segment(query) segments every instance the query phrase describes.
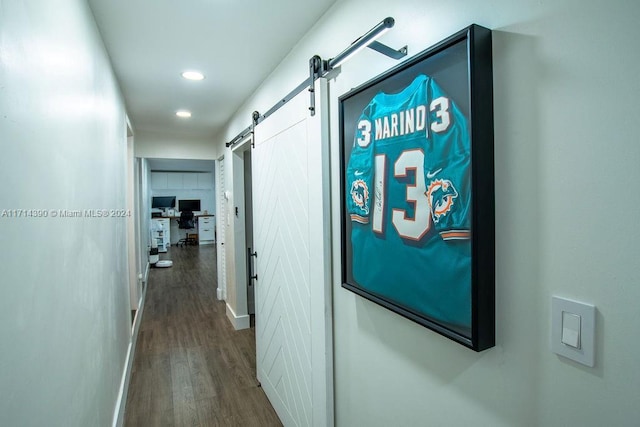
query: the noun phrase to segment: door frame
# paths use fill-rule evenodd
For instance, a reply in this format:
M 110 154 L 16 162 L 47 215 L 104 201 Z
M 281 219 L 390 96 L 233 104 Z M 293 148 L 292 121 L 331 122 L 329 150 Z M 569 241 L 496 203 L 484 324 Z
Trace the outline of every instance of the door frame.
M 136 197 L 139 193 L 137 177 L 137 164 L 134 152 L 134 138 L 133 129 L 127 116 L 126 119 L 126 209 L 129 215 L 126 217 L 127 239 L 127 253 L 129 280 L 130 306 L 131 311 L 136 314 L 139 309 L 142 297 L 142 280 L 139 278 L 142 273 L 140 268 L 138 256 L 140 249 L 140 243 L 138 238 L 140 225 L 138 219 L 139 214 Z
M 217 289 L 216 294 L 218 300 L 226 301 L 227 285 L 226 268 L 227 256 L 225 244 L 228 224 L 227 217 L 228 204 L 226 188 L 227 184 L 225 160 L 225 156 L 223 155 L 216 160 L 215 171 L 217 175 L 216 184 L 216 194 L 218 199 L 216 203 L 216 237 L 215 235 L 217 258 Z
M 247 307 L 249 316 L 255 314 L 255 288 L 253 259 L 255 251 L 253 239 L 253 207 L 252 160 L 252 152 L 250 148 L 243 152 L 244 191 L 245 232 L 245 259 L 247 267 L 246 275 L 247 293 Z
M 227 282 L 225 298 L 226 304 L 226 314 L 233 326 L 237 330 L 250 328 L 250 317 L 248 312 L 247 289 L 247 260 L 245 218 L 244 153 L 251 148 L 252 138 L 251 134 L 237 144 L 233 146 L 225 159 L 225 177 L 230 177 L 230 181 L 225 181 L 225 187 L 231 182 L 231 191 L 226 191 L 227 201 L 226 217 L 228 221 L 225 233 L 225 241 Z

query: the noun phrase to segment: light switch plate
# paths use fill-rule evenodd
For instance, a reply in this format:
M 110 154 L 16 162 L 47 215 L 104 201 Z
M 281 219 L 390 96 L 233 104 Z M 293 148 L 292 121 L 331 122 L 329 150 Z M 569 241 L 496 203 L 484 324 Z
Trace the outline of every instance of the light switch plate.
M 578 362 L 587 366 L 593 367 L 595 364 L 595 306 L 559 297 L 552 296 L 552 315 L 551 348 L 553 352 Z M 577 342 L 570 339 L 575 331 Z M 563 343 L 563 335 L 565 341 L 570 344 Z M 578 343 L 577 347 L 573 345 L 574 343 Z M 576 322 L 577 316 L 579 316 L 579 320 Z

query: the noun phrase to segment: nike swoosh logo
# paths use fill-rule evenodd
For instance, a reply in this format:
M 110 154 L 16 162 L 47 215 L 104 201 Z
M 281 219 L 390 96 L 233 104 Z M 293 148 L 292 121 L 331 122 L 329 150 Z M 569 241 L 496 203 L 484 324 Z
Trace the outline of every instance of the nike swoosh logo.
M 362 171 L 355 171 L 354 174 L 356 176 L 360 176 L 364 174 L 364 172 Z
M 427 172 L 426 176 L 428 180 L 429 179 L 432 179 L 436 175 L 443 169 L 441 168 L 433 172 Z

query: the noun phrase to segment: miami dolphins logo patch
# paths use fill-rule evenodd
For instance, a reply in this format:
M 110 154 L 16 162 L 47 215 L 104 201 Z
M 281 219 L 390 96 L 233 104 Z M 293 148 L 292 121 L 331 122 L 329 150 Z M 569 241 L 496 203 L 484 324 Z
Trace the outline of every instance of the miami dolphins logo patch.
M 353 181 L 350 192 L 353 201 L 356 206 L 362 210 L 364 214 L 369 214 L 369 190 L 367 185 L 365 181 L 361 179 L 358 179 Z
M 426 193 L 434 223 L 438 223 L 441 217 L 446 216 L 451 210 L 454 204 L 454 199 L 458 198 L 458 193 L 450 180 L 444 179 L 439 179 L 431 182 Z

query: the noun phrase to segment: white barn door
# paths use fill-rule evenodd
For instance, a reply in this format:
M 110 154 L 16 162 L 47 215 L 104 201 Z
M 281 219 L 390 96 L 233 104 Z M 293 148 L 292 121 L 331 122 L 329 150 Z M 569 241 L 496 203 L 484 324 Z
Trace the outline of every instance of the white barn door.
M 256 330 L 257 376 L 265 392 L 285 426 L 333 426 L 333 382 L 331 310 L 328 139 L 327 89 L 325 79 L 316 81 L 316 116 L 309 115 L 309 93 L 304 91 L 256 127 L 254 150 L 252 154 L 253 172 L 254 217 L 255 271 L 259 276 L 256 282 Z

